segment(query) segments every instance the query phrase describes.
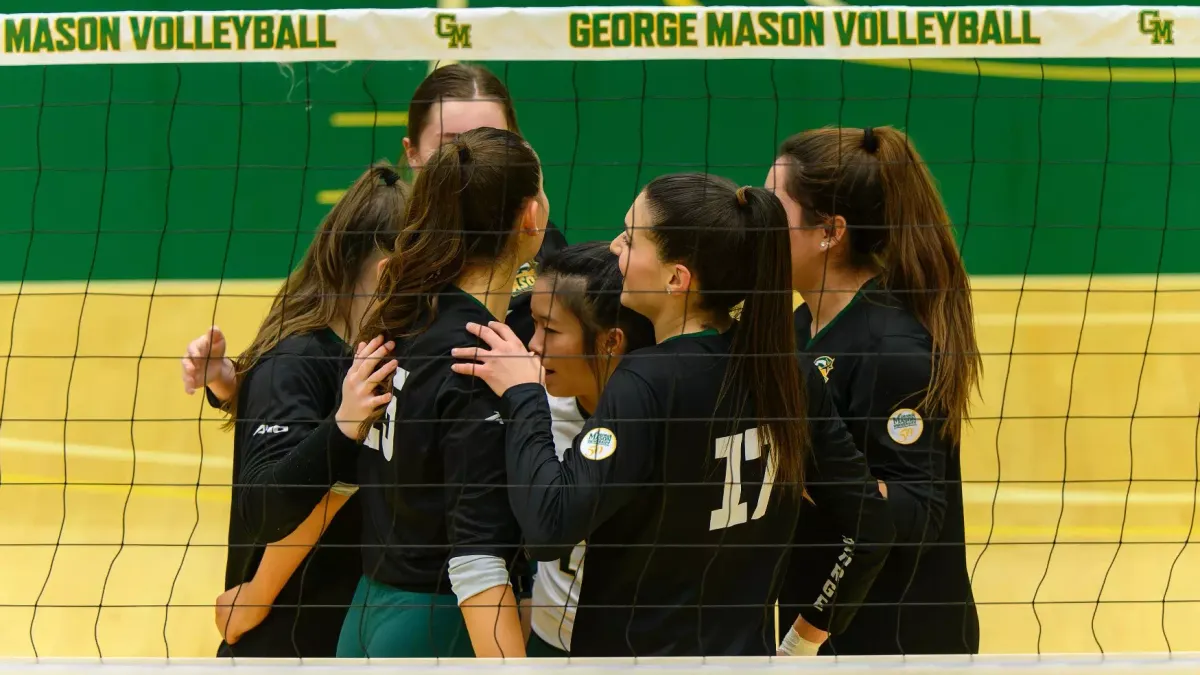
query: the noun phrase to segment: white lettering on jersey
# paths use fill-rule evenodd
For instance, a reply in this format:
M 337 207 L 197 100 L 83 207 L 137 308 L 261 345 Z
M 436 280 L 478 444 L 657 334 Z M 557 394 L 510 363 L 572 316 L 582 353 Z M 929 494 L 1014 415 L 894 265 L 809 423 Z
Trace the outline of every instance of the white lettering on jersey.
M 757 520 L 764 516 L 770 501 L 776 469 L 775 462 L 764 456 L 759 430 L 754 428 L 741 433 L 726 437 L 718 438 L 716 442 L 715 455 L 718 460 L 726 459 L 726 475 L 721 508 L 715 509 L 710 513 L 710 531 L 731 527 L 748 522 L 748 507 L 746 502 L 742 501 L 741 488 L 741 472 L 744 446 L 745 460 L 766 460 L 767 464 L 755 509 L 749 519 Z
M 498 412 L 494 412 L 493 414 L 487 417 L 484 421 L 493 421 L 497 422 L 502 425 L 504 424 L 501 414 Z
M 844 549 L 823 585 L 821 593 L 814 602 L 812 606 L 816 609 L 823 611 L 826 605 L 833 600 L 838 587 L 838 583 L 844 575 L 845 569 L 852 563 L 855 543 L 852 538 L 843 536 Z
M 261 424 L 256 429 L 252 436 L 284 433 L 289 430 L 289 426 L 279 425 L 271 425 Z
M 381 451 L 386 461 L 391 461 L 394 453 L 394 425 L 398 396 L 404 385 L 410 373 L 402 368 L 397 367 L 393 377 L 393 395 L 386 408 L 383 418 L 373 426 L 364 442 L 367 447 Z

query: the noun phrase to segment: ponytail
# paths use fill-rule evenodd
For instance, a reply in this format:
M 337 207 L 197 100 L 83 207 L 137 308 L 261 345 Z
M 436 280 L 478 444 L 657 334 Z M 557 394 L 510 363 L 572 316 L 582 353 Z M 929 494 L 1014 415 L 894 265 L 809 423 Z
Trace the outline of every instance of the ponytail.
M 839 215 L 845 220 L 849 246 L 846 264 L 855 269 L 879 269 L 880 284 L 914 315 L 932 337 L 932 377 L 920 406 L 946 418 L 940 434 L 957 444 L 961 439 L 962 422 L 969 419 L 970 392 L 977 387 L 983 369 L 975 334 L 970 282 L 953 234 L 951 222 L 931 174 L 905 134 L 889 126 L 863 129 L 826 128 L 797 134 L 784 142 L 778 155 L 790 162 L 786 191 L 801 206 L 805 225 L 818 226 Z
M 300 264 L 284 281 L 255 337 L 234 363 L 237 382 L 233 395 L 222 404 L 222 410 L 228 414 L 227 426 L 233 426 L 237 419 L 238 393 L 246 376 L 264 355 L 288 337 L 313 332 L 329 326 L 339 317 L 352 330 L 351 303 L 364 266 L 376 252 L 387 252 L 403 224 L 410 191 L 393 166 L 381 162 L 369 168 L 346 191 L 323 220 Z
M 365 337 L 384 335 L 388 340 L 417 332 L 417 318 L 434 310 L 436 291 L 458 277 L 466 262 L 463 234 L 463 216 L 460 196 L 463 191 L 464 159 L 469 161 L 469 153 L 460 153 L 453 145 L 445 145 L 438 150 L 415 180 L 405 225 L 396 238 L 392 253 L 381 274 L 376 294 L 371 307 L 363 318 L 359 334 Z
M 748 264 L 753 273 L 752 286 L 742 305 L 738 327 L 732 343 L 733 364 L 727 377 L 734 391 L 751 392 L 759 418 L 764 421 L 776 481 L 791 487 L 802 487 L 809 446 L 806 418 L 806 392 L 796 356 L 795 334 L 792 322 L 791 265 L 787 216 L 780 201 L 766 189 L 741 187 L 735 193 L 745 225 L 746 243 L 744 254 L 737 256 L 740 264 Z
M 484 127 L 468 131 L 438 149 L 415 179 L 405 222 L 383 270 L 372 305 L 363 318 L 358 334 L 369 339 L 379 334 L 390 340 L 419 334 L 436 318 L 438 294 L 460 277 L 469 263 L 496 267 L 510 251 L 518 215 L 529 199 L 537 198 L 541 190 L 541 169 L 533 149 L 514 132 Z M 374 417 L 364 422 L 364 433 L 383 412 L 377 411 Z
M 732 345 L 730 362 L 718 400 L 733 396 L 740 402 L 753 400 L 757 416 L 768 435 L 775 478 L 800 494 L 809 447 L 806 418 L 807 400 L 796 351 L 792 319 L 791 268 L 788 218 L 781 202 L 765 189 L 735 186 L 730 180 L 706 174 L 673 174 L 654 179 L 644 190 L 653 219 L 652 235 L 660 260 L 684 263 L 698 281 L 698 308 L 724 324 L 739 302 L 741 307 Z
M 883 194 L 885 224 L 889 225 L 886 244 L 879 253 L 882 286 L 896 294 L 932 336 L 935 362 L 932 376 L 922 406 L 948 415 L 941 433 L 954 442 L 960 442 L 962 421 L 969 418 L 969 402 L 972 388 L 976 387 L 983 369 L 976 339 L 970 280 L 954 237 L 950 220 L 931 174 L 904 134 L 889 127 L 873 130 L 878 139 L 879 179 Z

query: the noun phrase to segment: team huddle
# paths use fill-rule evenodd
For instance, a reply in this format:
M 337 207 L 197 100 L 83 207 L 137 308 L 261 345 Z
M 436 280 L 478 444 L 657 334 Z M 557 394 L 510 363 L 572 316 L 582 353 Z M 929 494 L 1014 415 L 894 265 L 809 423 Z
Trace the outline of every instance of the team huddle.
M 959 451 L 961 430 L 980 371 L 969 284 L 940 195 L 907 136 L 891 127 L 807 130 L 784 141 L 760 188 L 701 173 L 662 175 L 641 188 L 615 240 L 570 245 L 552 223 L 538 155 L 520 134 L 508 92 L 493 73 L 459 63 L 434 70 L 413 94 L 404 148 L 412 183 L 393 166 L 376 164 L 355 181 L 326 217 L 300 266 L 287 278 L 250 346 L 233 358 L 216 326 L 190 344 L 183 362 L 184 386 L 227 414 L 234 436 L 233 489 L 225 588 L 215 605 L 221 657 L 711 656 L 978 652 L 979 626 L 966 567 Z M 805 300 L 793 313 L 793 290 Z

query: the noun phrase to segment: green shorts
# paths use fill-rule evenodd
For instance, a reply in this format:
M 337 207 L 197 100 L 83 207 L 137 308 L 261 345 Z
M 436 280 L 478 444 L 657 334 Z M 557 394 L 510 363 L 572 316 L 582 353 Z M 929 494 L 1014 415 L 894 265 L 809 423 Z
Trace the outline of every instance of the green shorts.
M 565 658 L 570 657 L 568 653 L 550 644 L 538 636 L 536 632 L 531 631 L 527 647 L 527 658 Z
M 341 658 L 392 658 L 473 657 L 474 653 L 464 621 L 455 596 L 407 592 L 362 576 L 340 632 L 336 655 Z

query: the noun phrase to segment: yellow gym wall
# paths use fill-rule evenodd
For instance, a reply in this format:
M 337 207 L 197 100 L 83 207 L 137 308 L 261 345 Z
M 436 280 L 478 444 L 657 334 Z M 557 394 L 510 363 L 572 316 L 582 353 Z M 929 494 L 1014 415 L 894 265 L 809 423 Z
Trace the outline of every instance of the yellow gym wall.
M 977 326 L 985 367 L 982 395 L 962 449 L 969 557 L 987 652 L 1090 652 L 1159 650 L 1200 649 L 1200 638 L 1190 627 L 1200 620 L 1200 581 L 1195 574 L 1200 554 L 1185 546 L 1196 520 L 1197 412 L 1200 407 L 1200 356 L 1195 351 L 1200 299 L 1196 277 L 1162 277 L 1156 296 L 1153 277 L 1109 277 L 1093 279 L 1065 277 L 1031 278 L 1020 291 L 1020 279 L 993 277 L 975 279 Z M 214 322 L 224 330 L 235 353 L 250 340 L 278 282 L 122 282 L 90 284 L 66 282 L 8 287 L 0 300 L 0 349 L 5 355 L 0 459 L 1 573 L 7 581 L 0 588 L 0 654 L 32 655 L 31 631 L 40 655 L 164 655 L 208 656 L 215 651 L 212 602 L 222 589 L 231 474 L 231 442 L 216 413 L 181 390 L 179 358 L 187 343 Z

